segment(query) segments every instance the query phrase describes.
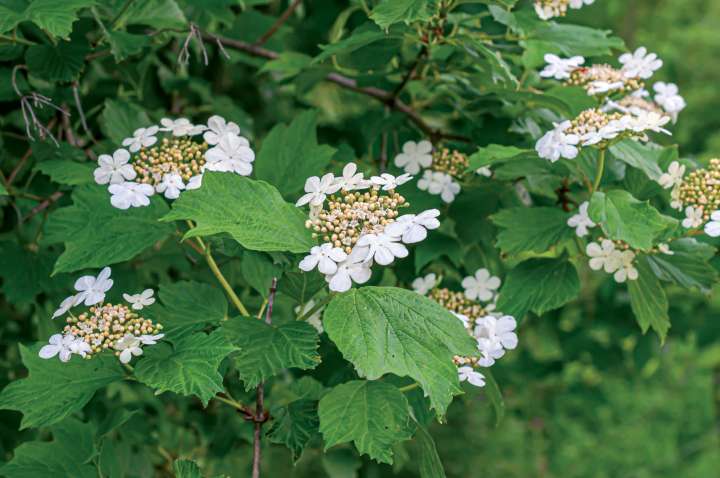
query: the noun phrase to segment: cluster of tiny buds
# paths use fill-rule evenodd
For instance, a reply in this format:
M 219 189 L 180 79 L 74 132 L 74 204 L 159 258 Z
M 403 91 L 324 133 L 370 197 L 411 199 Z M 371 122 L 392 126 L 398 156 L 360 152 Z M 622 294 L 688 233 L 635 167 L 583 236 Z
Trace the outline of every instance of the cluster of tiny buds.
M 431 169 L 435 171 L 442 172 L 450 175 L 457 179 L 461 179 L 467 170 L 469 163 L 467 156 L 459 151 L 455 150 L 450 151 L 448 148 L 436 149 L 432 154 L 432 164 Z
M 474 327 L 474 320 L 486 316 L 489 312 L 478 303 L 468 298 L 464 292 L 453 291 L 446 288 L 434 288 L 428 293 L 428 297 L 450 311 L 465 316 L 469 319 L 468 326 L 470 328 Z
M 135 336 L 144 335 L 156 335 L 164 328 L 161 324 L 156 324 L 151 321 L 140 316 L 125 305 L 115 305 L 109 303 L 102 305 L 89 307 L 89 311 L 75 316 L 70 316 L 66 319 L 67 325 L 63 328 L 63 333 L 70 334 L 83 340 L 92 348 L 84 358 L 89 359 L 94 354 L 107 349 L 114 351 L 115 355 L 119 356 L 121 352 L 117 350 L 115 346 L 118 340 L 122 339 L 127 333 Z
M 656 103 L 652 101 L 650 101 L 638 96 L 629 95 L 617 101 L 617 105 L 627 110 L 633 111 L 634 110 L 639 110 L 658 113 L 660 115 L 666 115 L 665 111 Z
M 578 86 L 582 87 L 590 94 L 606 93 L 610 91 L 627 94 L 644 88 L 644 82 L 637 78 L 628 78 L 622 70 L 613 67 L 607 64 L 599 64 L 586 67 L 582 66 L 577 68 L 570 73 L 570 78 L 566 81 L 566 85 L 571 86 Z M 611 87 L 610 89 L 604 88 L 600 85 Z
M 204 155 L 209 146 L 206 142 L 198 143 L 189 138 L 163 138 L 160 144 L 149 148 L 142 148 L 134 157 L 132 165 L 138 176 L 137 182 L 154 185 L 160 182 L 166 173 L 178 173 L 186 183 L 192 177 L 201 173 L 206 161 Z
M 567 13 L 569 4 L 569 0 L 535 0 L 536 9 L 541 9 L 547 17 L 558 17 L 565 16 Z
M 620 119 L 624 116 L 620 113 L 605 113 L 598 109 L 589 109 L 580 113 L 571 123 L 571 125 L 565 132 L 569 134 L 575 134 L 582 136 L 588 133 L 595 132 L 608 125 L 611 121 Z
M 708 169 L 698 169 L 687 174 L 679 188 L 679 199 L 684 206 L 691 206 L 703 210 L 703 217 L 704 221 L 708 221 L 712 212 L 720 209 L 720 159 L 711 159 Z
M 614 245 L 616 250 L 622 251 L 627 250 L 632 250 L 631 246 L 627 243 L 621 240 L 615 240 L 608 238 L 603 237 L 602 235 L 597 238 L 597 242 L 600 243 L 607 239 L 611 241 Z
M 377 234 L 382 233 L 387 225 L 395 221 L 399 214 L 398 209 L 407 205 L 405 198 L 394 190 L 381 191 L 376 187 L 366 191 L 341 191 L 337 194 L 330 195 L 326 204 L 314 217 L 306 221 L 306 227 L 313 231 L 313 238 L 321 238 L 323 242 L 328 242 L 350 254 L 355 244 L 363 234 L 373 233 Z

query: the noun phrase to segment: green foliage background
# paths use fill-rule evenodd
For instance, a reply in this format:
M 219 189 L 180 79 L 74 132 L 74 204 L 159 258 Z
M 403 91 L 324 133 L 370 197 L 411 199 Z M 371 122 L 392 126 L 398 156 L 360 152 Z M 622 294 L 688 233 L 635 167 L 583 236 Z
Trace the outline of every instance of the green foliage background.
M 492 368 L 504 396 L 504 413 L 492 407 L 486 391 L 470 390 L 449 406 L 447 424 L 434 423 L 429 429 L 449 477 L 712 477 L 720 470 L 720 288 L 716 285 L 709 296 L 672 286 L 667 289 L 673 328 L 663 347 L 655 334 L 641 334 L 633 317 L 625 288 L 581 270 L 581 281 L 598 287 L 584 287 L 579 298 L 563 308 L 522 323 L 519 348 Z M 307 154 L 332 156 L 335 165 L 357 157 L 378 157 L 381 130 L 393 127 L 412 137 L 402 125 L 403 118 L 331 83 L 319 83 L 315 72 L 297 73 L 310 58 L 289 56 L 272 65 L 228 49 L 229 60 L 215 50 L 206 67 L 194 42 L 189 67 L 178 67 L 176 59 L 184 34 L 159 44 L 134 29 L 134 37 L 116 36 L 111 54 L 86 64 L 23 59 L 30 66 L 58 79 L 72 79 L 83 69 L 80 89 L 92 131 L 104 138 L 95 150 L 105 152 L 147 118 L 175 111 L 192 117 L 218 113 L 239 123 L 256 145 L 277 123 L 291 123 L 302 111 L 317 109 L 318 140 L 307 140 Z M 143 477 L 161 473 L 171 476 L 175 458 L 192 458 L 202 465 L 203 476 L 244 476 L 251 459 L 252 427 L 231 410 L 212 404 L 205 412 L 199 401 L 154 395 L 149 388 L 116 382 L 91 400 L 85 412 L 97 434 L 108 433 L 101 450 L 77 440 L 87 425 L 71 417 L 60 425 L 66 462 L 83 463 L 96 452 L 115 476 Z M 669 143 L 679 143 L 684 157 L 710 158 L 720 154 L 720 65 L 716 60 L 720 45 L 720 4 L 712 0 L 597 0 L 594 5 L 570 14 L 566 21 L 612 30 L 631 47 L 646 45 L 666 62 L 657 79 L 678 83 L 688 104 Z M 17 243 L 37 243 L 36 231 L 43 229 L 43 214 L 16 228 L 12 207 L 3 205 L 0 266 L 0 388 L 24 375 L 18 344 L 43 340 L 55 330 L 47 317 L 72 281 L 72 265 L 54 264 L 60 251 L 40 241 L 40 250 L 21 249 Z M 427 456 L 426 443 L 417 439 L 394 446 L 395 465 L 379 465 L 344 445 L 323 456 L 317 436 L 294 466 L 290 450 L 279 445 L 265 447 L 265 476 L 322 477 L 419 477 L 420 456 Z M 222 26 L 226 36 L 250 42 L 264 33 L 286 6 L 286 1 L 178 1 L 200 29 Z M 269 49 L 316 53 L 338 32 L 333 23 L 349 4 L 338 0 L 308 1 L 266 45 Z M 19 50 L 5 42 L 0 47 L 0 106 L 3 110 L 0 166 L 7 174 L 24 153 L 22 120 L 9 80 Z M 172 282 L 189 277 L 189 268 L 180 249 L 170 247 L 115 268 L 117 282 L 127 284 Z M 485 105 L 467 103 L 467 116 L 450 120 L 472 134 L 478 145 L 513 142 L 518 136 L 508 133 L 508 118 L 483 115 Z M 50 429 L 20 429 L 21 414 L 0 410 L 0 462 L 9 461 L 22 443 L 49 438 Z M 72 148 L 57 154 L 52 145 L 38 144 L 30 161 L 38 164 L 54 157 L 76 161 L 80 169 L 60 184 L 81 185 L 90 174 Z M 34 181 L 35 193 L 46 196 L 57 190 L 48 171 L 32 172 L 29 166 L 20 181 Z M 335 385 L 352 377 L 352 371 L 336 356 L 337 369 L 323 363 L 316 375 Z M 38 81 L 35 87 L 49 92 L 58 104 L 73 105 L 72 89 Z M 181 29 L 187 25 L 169 10 L 152 11 L 158 29 Z M 379 48 L 368 55 L 342 57 L 341 68 L 373 63 L 384 53 Z M 225 267 L 235 283 L 262 290 L 239 265 Z M 84 13 L 73 26 L 71 38 L 97 29 L 92 16 Z M 308 171 L 296 178 L 286 177 L 286 199 L 295 198 Z M 278 143 L 305 132 L 272 130 Z M 192 475 L 192 464 L 175 463 L 178 477 Z M 27 214 L 37 203 L 21 197 L 15 205 Z M 291 317 L 292 303 L 279 303 L 278 317 Z M 98 9 L 116 10 L 123 1 L 98 2 Z M 383 71 L 361 80 L 383 84 Z M 321 352 L 338 355 L 329 342 L 322 341 Z M 69 476 L 85 476 L 88 467 L 68 472 Z M 413 94 L 424 96 L 423 87 L 410 85 Z M 69 187 L 58 204 L 69 205 Z M 254 292 L 249 299 L 259 305 L 262 297 Z M 407 394 L 409 401 L 420 400 L 419 392 Z M 114 58 L 132 57 L 131 61 L 116 64 Z M 400 271 L 401 276 L 412 277 L 414 270 Z M 186 475 L 177 470 L 187 465 Z

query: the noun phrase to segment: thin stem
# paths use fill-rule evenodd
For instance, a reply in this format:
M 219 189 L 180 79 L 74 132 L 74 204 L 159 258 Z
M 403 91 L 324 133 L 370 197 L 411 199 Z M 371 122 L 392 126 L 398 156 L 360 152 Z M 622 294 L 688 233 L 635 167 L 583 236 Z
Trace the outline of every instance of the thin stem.
M 415 383 L 402 387 L 399 388 L 399 391 L 403 392 L 403 393 L 411 391 L 421 386 L 420 385 L 420 384 L 416 382 Z
M 302 0 L 293 0 L 291 4 L 288 7 L 282 14 L 273 24 L 254 44 L 259 46 L 263 44 L 272 37 L 283 24 L 287 21 L 294 11 L 300 4 Z
M 597 191 L 601 182 L 604 173 L 606 150 L 603 148 L 599 150 L 597 169 L 595 180 L 591 192 Z
M 305 321 L 323 307 L 333 298 L 335 294 L 333 292 L 329 292 L 324 298 L 314 305 L 311 309 L 304 313 L 299 317 L 295 320 L 301 321 Z
M 241 403 L 229 398 L 226 398 L 222 396 L 218 395 L 217 395 L 213 397 L 213 398 L 234 408 L 238 410 L 243 412 L 247 412 L 247 407 L 246 407 Z
M 0 40 L 4 40 L 12 43 L 16 43 L 25 45 L 30 46 L 36 45 L 36 43 L 22 38 L 14 37 L 9 36 L 0 34 Z
M 110 23 L 112 30 L 116 27 L 118 22 L 122 17 L 134 1 L 135 0 L 127 0 L 120 10 L 116 15 L 111 21 Z

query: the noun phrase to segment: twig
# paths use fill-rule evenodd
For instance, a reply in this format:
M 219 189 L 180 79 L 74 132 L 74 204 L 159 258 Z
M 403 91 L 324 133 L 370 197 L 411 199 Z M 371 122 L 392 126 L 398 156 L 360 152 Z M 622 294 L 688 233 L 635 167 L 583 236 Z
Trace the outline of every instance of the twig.
M 6 183 L 7 186 L 11 186 L 20 171 L 32 153 L 32 148 L 29 148 L 12 171 L 8 177 Z
M 255 43 L 255 45 L 262 45 L 274 35 L 277 31 L 288 19 L 301 3 L 301 0 L 293 0 L 286 10 L 282 14 L 273 24 Z
M 79 90 L 77 80 L 72 85 L 72 89 L 76 107 L 79 115 L 81 124 L 85 132 L 91 140 L 93 142 L 95 142 L 95 139 L 87 124 L 86 118 L 79 94 Z
M 59 200 L 64 194 L 64 193 L 60 191 L 56 191 L 50 196 L 32 209 L 28 214 L 23 220 L 24 223 L 39 213 L 43 211 Z
M 427 47 L 423 46 L 417 56 L 412 65 L 408 71 L 402 79 L 400 84 L 397 86 L 393 92 L 393 97 L 398 97 L 401 92 L 410 80 L 412 79 L 416 72 L 420 62 L 427 53 Z
M 190 30 L 184 42 L 177 59 L 178 63 L 185 65 L 189 63 L 190 56 L 189 47 L 190 42 L 193 38 L 197 38 L 199 42 L 205 66 L 209 64 L 208 54 L 203 41 L 203 36 L 199 28 L 192 22 L 189 24 Z
M 464 136 L 446 133 L 432 127 L 424 121 L 420 115 L 413 108 L 394 96 L 392 92 L 373 87 L 358 87 L 356 80 L 334 72 L 326 75 L 325 80 L 360 94 L 366 95 L 383 103 L 392 109 L 404 114 L 426 135 L 433 141 L 445 139 L 467 142 L 471 140 Z M 238 40 L 202 33 L 202 38 L 208 41 L 214 41 L 227 47 L 247 53 L 253 56 L 274 60 L 280 56 L 275 52 L 257 45 Z
M 65 116 L 70 116 L 69 112 L 52 103 L 52 99 L 39 93 L 35 92 L 25 95 L 21 92 L 17 82 L 17 71 L 20 69 L 26 69 L 26 65 L 17 65 L 12 69 L 11 82 L 12 86 L 15 92 L 20 99 L 21 106 L 21 110 L 26 129 L 26 135 L 32 141 L 36 140 L 30 131 L 33 127 L 42 140 L 46 137 L 50 137 L 57 146 L 59 146 L 58 142 L 52 134 L 50 130 L 51 126 L 44 126 L 38 119 L 33 108 L 42 108 L 46 106 L 50 107 L 58 111 Z
M 126 0 L 125 4 L 122 7 L 118 12 L 115 17 L 111 20 L 110 24 L 113 29 L 116 27 L 118 22 L 126 12 L 131 5 L 134 1 L 135 0 Z
M 253 463 L 252 478 L 260 478 L 261 451 L 261 445 L 262 427 L 265 422 L 269 419 L 269 415 L 264 408 L 264 380 L 257 386 L 256 407 L 254 421 L 253 458 Z M 270 325 L 271 323 L 275 295 L 277 288 L 277 278 L 273 277 L 268 297 L 267 307 L 265 315 L 265 322 Z

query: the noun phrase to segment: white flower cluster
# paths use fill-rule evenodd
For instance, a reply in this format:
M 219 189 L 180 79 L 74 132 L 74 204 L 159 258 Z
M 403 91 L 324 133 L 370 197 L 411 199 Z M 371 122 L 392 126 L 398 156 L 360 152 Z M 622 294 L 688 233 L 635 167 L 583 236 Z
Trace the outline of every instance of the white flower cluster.
M 102 306 L 106 293 L 113 285 L 110 268 L 106 267 L 96 276 L 82 276 L 74 284 L 77 293 L 64 299 L 59 308 L 52 314 L 52 319 L 68 314 L 67 323 L 62 333 L 51 335 L 48 344 L 39 349 L 39 356 L 45 360 L 58 356 L 62 362 L 68 362 L 73 354 L 89 359 L 93 355 L 107 349 L 114 350 L 122 363 L 128 363 L 132 357 L 142 355 L 142 346 L 155 344 L 165 335 L 158 332 L 162 329 L 161 325 L 153 324 L 150 320 L 140 317 L 130 310 L 141 310 L 155 302 L 153 289 L 148 289 L 137 295 L 122 294 L 124 298 L 132 306 L 106 304 Z M 75 317 L 71 309 L 82 304 L 91 308 Z
M 667 171 L 659 177 L 658 182 L 663 188 L 671 189 L 670 204 L 675 210 L 684 211 L 685 216 L 681 223 L 684 228 L 696 230 L 698 234 L 701 227 L 709 237 L 720 237 L 720 159 L 714 158 L 709 161 L 709 168 L 702 168 L 691 171 L 686 175 L 686 166 L 677 161 L 671 162 Z
M 423 171 L 423 175 L 418 181 L 418 188 L 434 195 L 439 195 L 444 202 L 449 203 L 453 202 L 461 187 L 452 173 L 456 171 L 457 162 L 466 158 L 458 153 L 451 155 L 447 150 L 439 153 L 444 154 L 443 159 L 448 158 L 445 162 L 445 167 L 440 170 L 430 169 L 434 166 L 433 147 L 431 141 L 423 140 L 419 142 L 409 141 L 403 144 L 402 152 L 395 157 L 394 164 L 405 171 L 405 173 L 415 175 Z M 487 175 L 488 170 L 484 169 L 477 174 Z
M 331 291 L 342 292 L 350 289 L 353 282 L 362 284 L 370 280 L 372 264 L 389 265 L 397 258 L 407 257 L 408 251 L 406 244 L 418 243 L 426 238 L 427 231 L 440 227 L 439 210 L 431 209 L 418 214 L 399 215 L 398 209 L 407 205 L 404 198 L 394 190 L 412 177 L 406 174 L 396 177 L 389 174 L 384 174 L 366 179 L 353 162 L 344 167 L 342 176 L 336 177 L 331 173 L 318 177 L 308 177 L 305 186 L 305 194 L 295 203 L 298 207 L 309 204 L 310 214 L 306 226 L 313 231 L 313 236 L 324 241 L 321 245 L 313 247 L 310 252 L 299 264 L 301 270 L 310 271 L 316 268 L 324 275 Z
M 633 264 L 636 257 L 635 252 L 626 247 L 619 249 L 617 244 L 611 240 L 607 239 L 602 239 L 600 243 L 594 242 L 589 243 L 586 248 L 586 254 L 590 257 L 589 264 L 592 270 L 603 270 L 609 274 L 613 274 L 614 280 L 619 283 L 623 283 L 629 280 L 636 280 L 638 277 L 638 271 Z
M 586 5 L 593 4 L 595 0 L 535 0 L 534 6 L 537 14 L 541 19 L 546 20 L 556 17 L 565 16 L 567 13 L 568 8 L 579 9 Z
M 201 186 L 204 170 L 230 172 L 245 176 L 250 176 L 255 155 L 246 138 L 240 136 L 240 130 L 237 124 L 216 115 L 210 117 L 206 125 L 196 125 L 184 118 L 173 120 L 164 117 L 159 124 L 137 129 L 132 136 L 121 141 L 123 148 L 118 149 L 111 155 L 103 154 L 98 157 L 98 168 L 93 172 L 96 183 L 108 186 L 113 206 L 120 209 L 150 205 L 149 198 L 156 193 L 162 194 L 169 199 L 177 199 L 182 191 L 196 189 Z M 202 134 L 202 142 L 192 139 Z
M 439 281 L 436 275 L 432 273 L 414 280 L 412 286 L 417 293 L 427 296 L 449 310 L 463 323 L 469 334 L 476 339 L 480 357 L 454 357 L 457 366 L 460 381 L 466 381 L 475 386 L 481 387 L 485 385 L 485 377 L 476 367 L 489 368 L 509 350 L 515 349 L 519 343 L 515 330 L 517 326 L 515 318 L 495 311 L 495 303 L 501 282 L 499 278 L 491 275 L 485 268 L 479 270 L 472 276 L 465 277 L 462 282 L 464 292 L 455 292 L 437 287 Z

